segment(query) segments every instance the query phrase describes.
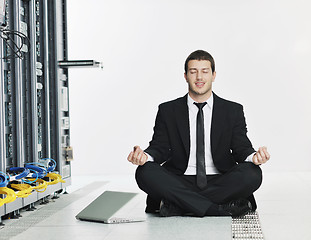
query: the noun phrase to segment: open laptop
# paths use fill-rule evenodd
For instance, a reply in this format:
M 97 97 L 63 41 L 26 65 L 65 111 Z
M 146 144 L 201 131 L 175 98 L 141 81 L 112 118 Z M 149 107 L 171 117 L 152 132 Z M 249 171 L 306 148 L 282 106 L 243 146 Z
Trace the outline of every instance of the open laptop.
M 91 221 L 106 223 L 124 223 L 144 221 L 146 219 L 142 217 L 134 217 L 129 215 L 129 213 L 135 206 L 138 202 L 136 197 L 138 193 L 122 192 L 110 191 L 106 191 L 103 193 L 86 207 L 75 217 L 80 220 Z

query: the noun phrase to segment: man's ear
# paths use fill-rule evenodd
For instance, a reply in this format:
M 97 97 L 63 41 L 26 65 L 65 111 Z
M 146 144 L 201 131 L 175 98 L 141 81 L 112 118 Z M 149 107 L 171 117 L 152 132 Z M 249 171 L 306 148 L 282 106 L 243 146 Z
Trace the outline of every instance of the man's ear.
M 213 75 L 212 83 L 213 81 L 214 83 L 216 76 L 216 71 L 214 71 L 212 75 Z
M 188 82 L 187 78 L 187 74 L 185 73 L 184 72 L 184 77 L 186 81 L 187 82 Z

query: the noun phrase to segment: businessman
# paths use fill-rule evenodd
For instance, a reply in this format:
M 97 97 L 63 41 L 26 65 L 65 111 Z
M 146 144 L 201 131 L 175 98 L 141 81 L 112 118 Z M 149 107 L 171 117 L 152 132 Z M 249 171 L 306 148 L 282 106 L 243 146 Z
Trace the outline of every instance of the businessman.
M 146 212 L 151 213 L 159 212 L 162 217 L 189 215 L 198 216 L 240 216 L 257 208 L 253 193 L 260 187 L 262 180 L 262 174 L 260 165 L 265 163 L 271 158 L 266 147 L 260 147 L 256 152 L 247 136 L 247 129 L 242 105 L 221 98 L 212 91 L 212 85 L 216 78 L 215 63 L 213 58 L 207 51 L 197 50 L 189 55 L 185 62 L 185 71 L 184 76 L 188 86 L 188 93 L 182 97 L 159 105 L 155 123 L 153 136 L 147 148 L 143 151 L 139 146 L 135 146 L 127 158 L 129 162 L 138 166 L 136 173 L 136 180 L 139 187 L 148 194 Z

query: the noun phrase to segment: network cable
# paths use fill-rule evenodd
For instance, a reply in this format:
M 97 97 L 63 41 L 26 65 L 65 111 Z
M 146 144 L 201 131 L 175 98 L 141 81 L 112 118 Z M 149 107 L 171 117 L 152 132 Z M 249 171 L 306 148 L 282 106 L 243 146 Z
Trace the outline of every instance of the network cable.
M 38 178 L 44 178 L 46 176 L 47 172 L 47 171 L 46 167 L 41 164 L 37 162 L 32 162 L 34 163 L 30 163 L 26 164 L 25 168 L 35 171 L 38 175 Z M 31 176 L 29 177 L 33 177 L 35 176 Z M 39 166 L 36 166 L 37 165 Z
M 49 173 L 45 176 L 51 179 L 52 181 L 47 182 L 48 185 L 52 185 L 56 184 L 60 182 L 64 183 L 66 182 L 62 179 L 61 175 L 60 175 L 56 173 Z
M 55 160 L 51 158 L 44 158 L 39 160 L 39 162 L 28 163 L 25 167 L 30 170 L 36 172 L 38 176 L 37 179 L 30 178 L 30 180 L 28 177 L 28 180 L 34 182 L 41 182 L 42 186 L 40 188 L 40 184 L 35 188 L 38 192 L 38 189 L 42 189 L 48 185 L 52 185 L 56 184 L 60 182 L 65 183 L 60 174 L 53 172 L 51 172 L 55 170 L 57 164 Z M 46 180 L 48 180 L 44 183 L 38 180 L 41 179 Z M 34 166 L 37 165 L 39 166 Z
M 46 181 L 42 179 L 29 179 L 30 181 L 34 181 L 34 185 L 36 183 L 38 184 L 34 186 L 31 187 L 38 192 L 44 192 L 47 188 L 48 185 Z
M 31 172 L 32 172 L 34 173 L 29 173 L 27 177 L 27 178 L 22 179 L 22 182 L 26 183 L 31 184 L 35 182 L 39 179 L 39 173 L 36 171 L 32 169 L 27 169 Z
M 40 163 L 45 164 L 45 166 L 47 169 L 47 171 L 48 173 L 54 171 L 56 167 L 57 164 L 55 160 L 51 158 L 44 158 L 39 160 Z
M 20 180 L 21 179 L 27 177 L 30 172 L 30 170 L 26 168 L 22 167 L 11 167 L 8 171 L 8 172 L 10 175 L 10 181 L 16 180 Z
M 14 190 L 19 190 L 16 194 L 17 197 L 22 198 L 28 197 L 32 193 L 33 189 L 31 185 L 23 183 L 11 183 L 10 186 Z
M 17 180 L 22 182 L 23 183 L 31 184 L 31 183 L 35 182 L 38 178 L 38 172 L 32 169 L 30 169 L 22 167 L 11 167 L 8 171 L 10 177 L 10 181 L 14 181 Z M 29 177 L 35 178 L 33 182 L 26 178 Z
M 6 174 L 0 171 L 0 187 L 6 187 L 8 184 L 9 180 L 9 176 Z
M 58 183 L 61 182 L 65 183 L 65 182 L 59 174 L 55 172 L 51 172 L 55 170 L 57 164 L 55 160 L 51 158 L 44 158 L 39 160 L 40 163 L 45 163 L 46 169 L 47 169 L 47 173 L 46 177 L 48 177 L 50 181 L 47 182 L 48 185 L 53 185 Z
M 15 201 L 16 197 L 17 197 L 15 191 L 9 188 L 5 187 L 0 187 L 0 194 L 6 195 L 6 197 L 2 199 L 0 197 L 0 206 L 2 206 L 4 204 L 9 203 Z
M 18 58 L 23 59 L 24 57 L 22 50 L 22 49 L 25 43 L 26 46 L 26 40 L 28 43 L 28 52 L 31 46 L 30 41 L 30 40 L 26 35 L 18 31 L 11 30 L 6 28 L 1 28 L 0 31 L 0 38 L 2 38 L 6 44 L 12 51 L 14 53 L 13 55 L 9 55 L 5 57 L 1 58 L 4 59 L 6 59 L 10 57 L 14 57 Z M 9 35 L 18 36 L 21 42 L 20 46 L 18 46 L 14 39 Z M 11 42 L 12 44 L 9 43 Z

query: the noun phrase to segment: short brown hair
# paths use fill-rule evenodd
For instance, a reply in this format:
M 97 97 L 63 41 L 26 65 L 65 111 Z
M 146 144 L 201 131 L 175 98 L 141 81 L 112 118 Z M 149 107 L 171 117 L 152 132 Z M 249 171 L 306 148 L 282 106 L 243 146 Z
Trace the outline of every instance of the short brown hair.
M 192 52 L 187 58 L 185 62 L 185 64 L 184 69 L 185 67 L 185 73 L 187 73 L 188 69 L 188 62 L 191 60 L 206 60 L 210 62 L 211 63 L 212 73 L 215 71 L 215 63 L 213 57 L 207 52 L 203 50 L 199 50 Z

